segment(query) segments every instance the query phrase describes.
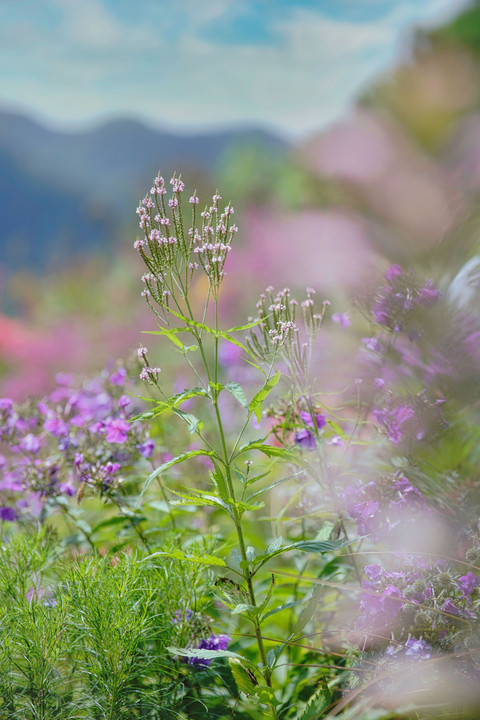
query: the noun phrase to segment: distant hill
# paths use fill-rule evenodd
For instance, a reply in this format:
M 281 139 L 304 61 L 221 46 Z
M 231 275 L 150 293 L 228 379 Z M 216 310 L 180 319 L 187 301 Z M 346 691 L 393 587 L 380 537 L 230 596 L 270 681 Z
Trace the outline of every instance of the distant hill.
M 154 130 L 135 120 L 118 119 L 84 132 L 60 132 L 49 129 L 23 115 L 0 111 L 0 264 L 11 270 L 26 268 L 39 270 L 64 264 L 70 257 L 107 245 L 116 232 L 131 220 L 136 204 L 159 167 L 166 176 L 176 169 L 186 174 L 210 176 L 232 146 L 254 146 L 281 156 L 287 152 L 289 146 L 282 140 L 261 130 L 253 129 L 193 135 L 179 135 Z

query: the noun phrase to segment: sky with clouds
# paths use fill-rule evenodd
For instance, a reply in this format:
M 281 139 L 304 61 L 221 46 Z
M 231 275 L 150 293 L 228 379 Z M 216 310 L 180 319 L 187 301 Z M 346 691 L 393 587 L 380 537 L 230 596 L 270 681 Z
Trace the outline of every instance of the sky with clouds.
M 59 128 L 77 128 L 115 116 L 138 117 L 157 127 L 184 132 L 243 125 L 266 127 L 290 138 L 300 138 L 338 119 L 352 103 L 357 92 L 398 58 L 412 25 L 436 24 L 454 15 L 468 0 L 0 0 L 0 108 L 25 111 Z

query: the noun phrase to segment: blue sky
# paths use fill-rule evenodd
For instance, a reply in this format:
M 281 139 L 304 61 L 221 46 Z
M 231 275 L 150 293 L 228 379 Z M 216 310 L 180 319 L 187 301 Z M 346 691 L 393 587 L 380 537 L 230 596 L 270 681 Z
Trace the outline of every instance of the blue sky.
M 114 116 L 136 116 L 157 127 L 187 131 L 248 124 L 264 126 L 291 138 L 300 138 L 332 122 L 346 112 L 363 86 L 395 61 L 412 24 L 435 24 L 453 15 L 467 0 L 0 0 L 0 107 L 28 112 L 59 128 L 77 128 Z

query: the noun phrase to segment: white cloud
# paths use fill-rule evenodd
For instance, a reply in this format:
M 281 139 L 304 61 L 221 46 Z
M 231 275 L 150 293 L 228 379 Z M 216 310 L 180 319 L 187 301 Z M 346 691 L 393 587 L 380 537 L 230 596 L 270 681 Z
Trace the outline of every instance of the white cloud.
M 366 23 L 343 22 L 323 17 L 317 12 L 297 9 L 288 20 L 278 17 L 272 28 L 278 34 L 278 43 L 262 45 L 224 45 L 206 40 L 205 28 L 214 20 L 239 12 L 238 0 L 178 0 L 174 3 L 155 1 L 133 25 L 123 22 L 98 0 L 48 0 L 61 14 L 60 28 L 31 26 L 24 22 L 21 49 L 16 64 L 8 63 L 8 48 L 0 49 L 0 62 L 4 59 L 2 97 L 11 104 L 29 106 L 59 122 L 77 123 L 101 116 L 117 114 L 139 114 L 157 125 L 186 129 L 244 123 L 268 125 L 290 136 L 301 136 L 331 122 L 342 114 L 359 90 L 378 73 L 393 63 L 396 56 L 400 31 L 414 21 L 429 22 L 434 18 L 458 10 L 463 1 L 441 0 L 409 0 L 399 3 L 379 20 Z

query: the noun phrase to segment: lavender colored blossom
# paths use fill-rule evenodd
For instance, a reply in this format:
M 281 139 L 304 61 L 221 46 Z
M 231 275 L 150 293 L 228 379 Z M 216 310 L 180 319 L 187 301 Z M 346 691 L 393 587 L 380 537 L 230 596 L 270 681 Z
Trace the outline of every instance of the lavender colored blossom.
M 112 384 L 116 385 L 120 385 L 120 386 L 124 384 L 127 377 L 126 370 L 120 366 L 114 372 L 109 379 Z
M 337 312 L 332 315 L 332 321 L 340 325 L 340 327 L 345 328 L 349 327 L 351 325 L 351 321 L 349 313 L 343 313 Z
M 463 596 L 468 596 L 472 594 L 474 590 L 478 587 L 480 581 L 477 575 L 470 571 L 467 574 L 459 578 L 458 582 L 458 586 Z
M 405 644 L 405 655 L 411 658 L 418 660 L 428 659 L 431 657 L 431 653 L 432 647 L 425 640 L 421 639 L 417 639 L 414 637 L 410 637 Z
M 61 437 L 68 434 L 68 427 L 66 423 L 59 417 L 52 413 L 47 416 L 43 424 L 44 430 L 48 432 L 57 437 Z
M 0 507 L 0 520 L 3 521 L 12 522 L 17 519 L 18 516 L 14 509 L 10 507 L 7 507 L 3 506 L 5 507 Z
M 105 435 L 106 441 L 110 443 L 115 443 L 122 444 L 126 442 L 130 428 L 130 424 L 122 418 L 108 419 L 104 425 Z
M 212 633 L 210 637 L 206 639 L 202 639 L 197 649 L 215 650 L 222 651 L 227 649 L 231 639 L 229 636 L 222 634 L 218 635 L 218 636 Z M 204 659 L 196 657 L 192 657 L 188 659 L 188 664 L 198 666 L 209 666 L 211 663 L 211 659 Z
M 136 447 L 138 451 L 143 457 L 147 459 L 151 459 L 155 448 L 155 442 L 151 439 L 145 440 L 145 442 L 137 444 Z
M 35 454 L 39 452 L 41 445 L 40 439 L 36 436 L 29 432 L 20 442 L 20 448 L 27 453 L 31 453 Z

